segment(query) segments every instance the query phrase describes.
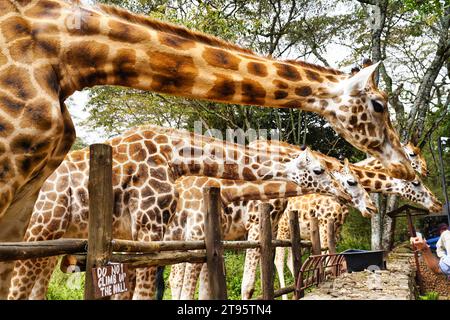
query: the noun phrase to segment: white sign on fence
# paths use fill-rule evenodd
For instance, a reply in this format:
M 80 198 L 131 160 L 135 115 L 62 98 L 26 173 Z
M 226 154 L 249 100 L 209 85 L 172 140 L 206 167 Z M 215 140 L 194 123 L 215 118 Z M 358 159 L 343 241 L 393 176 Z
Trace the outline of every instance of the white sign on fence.
M 95 297 L 99 298 L 111 296 L 120 293 L 127 292 L 129 289 L 128 277 L 127 272 L 127 265 L 119 263 L 91 269 L 94 282 L 95 290 Z

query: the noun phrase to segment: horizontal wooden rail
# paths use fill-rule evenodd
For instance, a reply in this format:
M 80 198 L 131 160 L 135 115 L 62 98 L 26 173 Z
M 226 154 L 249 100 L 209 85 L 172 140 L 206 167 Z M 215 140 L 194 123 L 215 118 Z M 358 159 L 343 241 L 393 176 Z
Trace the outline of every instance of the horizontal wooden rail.
M 274 293 L 274 298 L 276 298 L 282 296 L 282 295 L 290 293 L 295 291 L 296 286 L 295 285 L 291 285 L 289 286 L 275 290 Z M 261 296 L 257 297 L 252 299 L 253 300 L 261 300 L 264 298 Z
M 33 242 L 22 242 L 0 243 L 0 262 L 18 260 L 46 257 L 56 256 L 64 254 L 68 254 L 86 252 L 87 245 L 88 241 L 83 239 L 59 239 L 57 240 L 53 240 Z
M 113 252 L 137 252 L 150 253 L 164 251 L 174 251 L 197 250 L 205 249 L 205 245 L 204 241 L 158 241 L 145 243 L 141 242 L 125 240 L 113 240 Z M 259 248 L 261 242 L 257 241 L 223 241 L 224 249 L 246 249 Z M 276 247 L 291 247 L 291 240 L 273 240 L 272 245 Z M 302 241 L 301 246 L 304 247 L 311 247 L 311 241 Z
M 69 255 L 77 253 L 86 253 L 88 240 L 84 239 L 59 239 L 54 240 L 31 242 L 20 242 L 0 243 L 0 262 L 38 258 L 62 255 Z M 140 253 L 154 253 L 166 251 L 176 251 L 199 250 L 205 249 L 205 245 L 204 241 L 158 241 L 146 243 L 126 240 L 112 240 L 113 252 Z M 260 241 L 223 241 L 223 248 L 229 250 L 242 250 L 256 248 L 260 247 Z M 273 240 L 271 244 L 275 247 L 291 247 L 291 240 Z M 311 241 L 301 241 L 301 247 L 311 247 Z
M 289 286 L 275 290 L 274 294 L 274 298 L 276 298 L 282 296 L 282 295 L 290 293 L 295 291 L 295 285 L 291 285 Z
M 205 252 L 162 252 L 160 253 L 128 254 L 112 254 L 110 262 L 114 263 L 126 263 L 129 268 L 139 268 L 157 266 L 162 266 L 176 264 L 185 262 L 192 263 L 202 263 L 206 262 L 206 256 Z M 85 271 L 86 258 L 86 254 L 74 254 L 76 255 L 65 256 L 63 261 L 70 261 L 70 264 L 79 266 L 78 271 Z M 68 265 L 65 265 L 65 268 L 61 270 L 66 273 Z

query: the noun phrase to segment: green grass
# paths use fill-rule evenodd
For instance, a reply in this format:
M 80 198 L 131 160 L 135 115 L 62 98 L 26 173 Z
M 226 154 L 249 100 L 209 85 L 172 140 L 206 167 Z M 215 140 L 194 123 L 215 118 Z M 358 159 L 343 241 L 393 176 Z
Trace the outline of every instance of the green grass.
M 47 294 L 47 300 L 82 300 L 84 295 L 84 273 L 70 274 L 66 274 L 60 271 L 59 267 L 56 267 L 50 282 Z
M 428 293 L 424 293 L 426 294 L 424 295 L 419 296 L 419 300 L 439 300 L 439 293 L 435 292 L 426 292 Z

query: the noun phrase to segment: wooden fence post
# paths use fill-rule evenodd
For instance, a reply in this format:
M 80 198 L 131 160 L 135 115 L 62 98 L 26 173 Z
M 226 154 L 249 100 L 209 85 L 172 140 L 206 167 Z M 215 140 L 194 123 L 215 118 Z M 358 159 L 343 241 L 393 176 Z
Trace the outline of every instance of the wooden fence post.
M 206 187 L 204 197 L 205 219 L 205 242 L 207 261 L 207 266 L 212 300 L 227 300 L 227 295 L 226 278 L 224 261 L 223 257 L 224 249 L 223 250 L 221 223 L 220 218 L 220 188 L 214 187 Z
M 274 300 L 274 249 L 272 245 L 272 231 L 270 215 L 271 209 L 271 205 L 267 203 L 261 203 L 259 206 L 259 210 L 260 232 L 261 254 L 260 262 L 261 266 L 262 292 L 262 296 L 263 300 Z
M 327 232 L 328 246 L 328 250 L 330 254 L 335 254 L 336 252 L 336 242 L 335 223 L 333 219 L 328 219 L 327 224 Z
M 297 284 L 299 272 L 301 267 L 302 262 L 301 259 L 302 259 L 301 244 L 300 231 L 298 215 L 298 211 L 289 211 L 289 221 L 291 241 L 292 259 L 294 274 L 294 283 Z M 298 300 L 300 298 L 300 294 L 297 288 L 294 292 L 294 299 Z
M 312 248 L 312 255 L 321 255 L 321 246 L 319 230 L 319 225 L 318 218 L 316 217 L 311 217 L 310 220 L 310 232 Z
M 112 150 L 111 146 L 103 144 L 95 144 L 90 146 L 90 165 L 88 189 L 89 191 L 89 224 L 88 247 L 86 266 L 86 274 L 84 298 L 87 300 L 95 299 L 95 292 L 92 274 L 92 268 L 104 265 L 109 261 L 111 254 L 113 199 L 112 176 Z

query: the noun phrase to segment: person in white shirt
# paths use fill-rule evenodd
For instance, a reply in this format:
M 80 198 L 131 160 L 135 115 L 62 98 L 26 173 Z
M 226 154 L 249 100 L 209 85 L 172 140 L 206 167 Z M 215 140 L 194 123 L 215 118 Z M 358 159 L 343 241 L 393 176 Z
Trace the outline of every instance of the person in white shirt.
M 447 224 L 443 223 L 438 226 L 438 229 L 440 234 L 440 238 L 437 242 L 436 245 L 436 253 L 439 258 L 441 258 L 445 256 L 450 254 L 450 231 Z

